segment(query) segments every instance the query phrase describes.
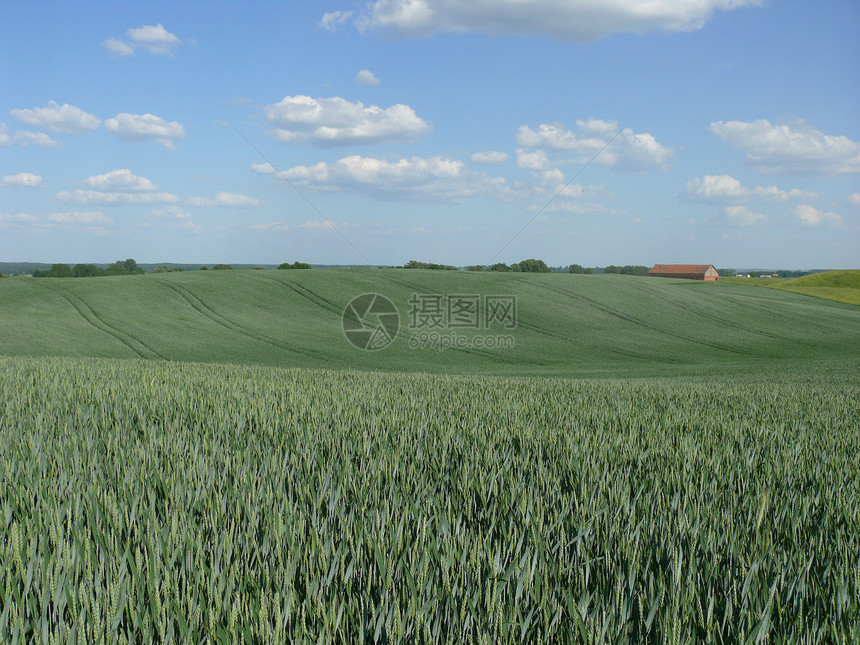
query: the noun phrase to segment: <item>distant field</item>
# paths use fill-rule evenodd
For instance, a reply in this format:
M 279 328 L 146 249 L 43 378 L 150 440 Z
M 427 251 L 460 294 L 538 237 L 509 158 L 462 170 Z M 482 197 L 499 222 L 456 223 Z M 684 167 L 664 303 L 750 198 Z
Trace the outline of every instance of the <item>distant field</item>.
M 770 369 L 837 361 L 856 365 L 860 357 L 860 308 L 773 289 L 749 289 L 747 285 L 619 276 L 544 275 L 359 269 L 197 272 L 81 279 L 0 279 L 0 354 L 17 355 L 135 358 L 321 368 L 452 373 L 587 376 L 643 376 L 756 372 L 766 375 Z M 516 296 L 516 328 L 411 328 L 410 301 L 413 293 L 428 295 Z M 370 292 L 386 296 L 398 310 L 400 325 L 397 338 L 387 348 L 373 352 L 360 351 L 349 343 L 342 330 L 342 311 L 355 296 Z M 440 349 L 432 344 L 434 333 L 437 340 L 453 335 L 471 342 L 476 336 L 509 337 L 514 346 Z M 834 288 L 800 285 L 806 289 Z
M 759 286 L 763 286 L 855 305 L 860 305 L 860 270 L 843 270 L 817 273 L 792 279 L 754 278 L 738 278 L 734 277 L 720 278 L 721 282 Z

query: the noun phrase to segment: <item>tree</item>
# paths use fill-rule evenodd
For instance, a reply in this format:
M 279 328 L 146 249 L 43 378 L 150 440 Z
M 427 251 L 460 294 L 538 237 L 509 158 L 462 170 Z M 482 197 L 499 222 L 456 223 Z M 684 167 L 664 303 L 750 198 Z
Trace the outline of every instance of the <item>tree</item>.
M 108 266 L 105 270 L 105 275 L 128 275 L 145 273 L 145 270 L 139 267 L 133 257 L 122 261 L 119 260 Z
M 519 262 L 516 266 L 518 266 L 520 271 L 534 273 L 550 273 L 551 269 L 546 264 L 543 260 L 535 259 L 528 259 Z
M 595 272 L 593 268 L 585 268 L 584 270 L 584 274 L 591 275 L 593 275 Z
M 585 270 L 584 269 L 581 265 L 577 264 L 571 264 L 568 268 L 568 272 L 572 274 L 584 274 Z
M 502 272 L 507 272 L 511 271 L 511 267 L 504 263 L 496 263 L 492 265 L 488 268 L 489 271 Z
M 620 273 L 623 275 L 628 275 L 647 276 L 649 271 L 648 267 L 640 265 L 626 265 L 622 267 Z
M 45 277 L 72 277 L 72 269 L 66 264 L 56 263 L 52 265 L 51 269 L 46 272 Z
M 217 264 L 213 266 L 213 270 L 233 270 L 232 266 L 228 264 Z
M 278 269 L 284 270 L 295 269 L 310 269 L 312 268 L 310 264 L 297 261 L 293 263 L 283 263 L 278 266 Z
M 208 270 L 208 266 L 204 266 L 206 265 L 202 266 L 201 266 L 199 270 Z
M 410 260 L 401 268 L 408 269 L 421 269 L 444 270 L 457 270 L 457 267 L 435 263 L 421 262 L 414 260 Z
M 480 272 L 481 271 L 485 271 L 485 269 L 483 265 L 471 265 L 467 267 L 468 272 L 469 271 L 476 271 Z
M 92 264 L 76 264 L 72 271 L 74 277 L 93 277 L 105 275 L 105 271 Z

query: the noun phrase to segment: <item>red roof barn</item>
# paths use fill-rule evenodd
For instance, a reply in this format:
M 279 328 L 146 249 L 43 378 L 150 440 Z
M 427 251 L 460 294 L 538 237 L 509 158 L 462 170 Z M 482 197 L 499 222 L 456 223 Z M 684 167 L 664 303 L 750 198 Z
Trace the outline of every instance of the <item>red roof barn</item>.
M 670 264 L 656 264 L 649 270 L 649 276 L 657 277 L 678 278 L 708 281 L 717 281 L 719 275 L 716 269 L 711 265 Z

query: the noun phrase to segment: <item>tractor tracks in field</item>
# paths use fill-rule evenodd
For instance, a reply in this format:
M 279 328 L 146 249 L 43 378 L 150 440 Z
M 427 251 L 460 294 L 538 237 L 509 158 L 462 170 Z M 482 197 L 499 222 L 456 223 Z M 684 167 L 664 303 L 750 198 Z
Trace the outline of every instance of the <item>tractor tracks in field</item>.
M 310 289 L 290 280 L 282 280 L 277 278 L 266 276 L 261 277 L 282 287 L 286 287 L 297 295 L 314 305 L 328 312 L 334 313 L 339 321 L 343 315 L 343 308 L 319 294 Z M 402 332 L 399 327 L 395 337 L 403 337 Z
M 344 308 L 329 300 L 323 296 L 295 282 L 287 280 L 282 280 L 265 276 L 267 279 L 280 285 L 285 286 L 301 297 L 315 305 L 333 313 L 339 318 L 343 317 Z M 408 342 L 411 338 L 411 335 L 403 330 L 402 326 L 399 325 L 395 337 L 400 338 Z
M 532 323 L 524 321 L 518 311 L 516 327 L 525 329 L 539 335 L 556 339 L 567 343 L 576 344 L 579 340 L 566 334 Z M 622 357 L 628 359 L 653 360 L 653 356 L 648 356 L 634 351 L 617 348 L 605 347 L 604 349 L 608 352 Z M 392 277 L 386 276 L 392 281 L 408 288 L 418 293 L 430 291 L 432 293 L 441 294 L 441 292 L 426 289 Z M 535 364 L 542 365 L 550 363 L 531 361 Z M 679 362 L 672 359 L 663 359 L 667 362 Z M 487 313 L 486 307 L 483 312 L 486 317 Z
M 235 333 L 251 339 L 283 350 L 319 360 L 329 360 L 328 356 L 320 352 L 305 348 L 262 334 L 250 330 L 217 313 L 200 298 L 184 287 L 160 280 L 158 282 L 173 291 L 197 312 L 216 324 Z
M 338 319 L 342 316 L 343 308 L 339 306 L 308 288 L 289 280 L 282 280 L 267 276 L 260 276 L 269 281 L 288 288 L 298 295 L 311 303 L 337 315 Z
M 545 290 L 570 298 L 582 300 L 598 310 L 636 326 L 681 340 L 723 351 L 739 354 L 746 354 L 742 350 L 724 344 L 706 341 L 668 330 L 657 325 L 631 315 L 624 313 L 606 305 L 595 299 L 575 293 L 536 282 L 535 283 L 519 278 L 511 277 L 516 281 L 528 284 L 534 284 Z
M 113 337 L 141 358 L 146 359 L 165 359 L 161 355 L 138 338 L 107 323 L 93 308 L 77 295 L 65 290 L 46 285 L 41 285 L 60 296 L 70 304 L 85 321 L 95 328 Z
M 340 318 L 343 314 L 343 308 L 312 290 L 297 283 L 292 281 L 273 278 L 266 276 L 266 279 L 288 288 L 298 295 L 311 303 L 335 314 Z M 412 340 L 413 335 L 403 329 L 403 325 L 399 325 L 394 338 L 399 338 L 408 343 Z M 475 349 L 459 348 L 462 351 L 487 357 L 497 358 L 497 356 L 488 352 L 482 353 Z
M 787 320 L 797 325 L 798 318 L 782 313 L 776 311 L 772 308 L 765 307 L 760 305 L 761 299 L 757 299 L 753 296 L 742 295 L 744 301 L 742 306 L 748 309 L 764 313 L 769 316 Z M 808 319 L 803 323 L 815 325 L 818 329 L 837 334 L 843 331 L 826 325 L 821 324 L 819 320 L 814 320 L 810 323 Z M 714 300 L 718 300 L 723 301 L 729 299 L 726 293 L 716 293 L 705 291 L 703 295 Z M 766 287 L 757 287 L 760 288 L 768 288 Z
M 521 318 L 518 318 L 517 324 L 536 333 L 556 338 L 571 343 L 576 343 L 577 339 L 565 334 L 563 334 L 539 325 L 522 322 Z M 627 358 L 650 361 L 655 360 L 653 356 L 630 350 L 623 349 L 616 347 L 603 347 L 605 351 Z M 661 361 L 667 363 L 681 363 L 683 361 L 669 357 L 661 357 Z M 546 289 L 558 293 L 562 293 L 570 297 L 578 297 L 572 294 L 568 294 L 559 290 Z M 516 281 L 530 285 L 533 284 L 527 280 L 512 278 Z M 539 286 L 546 288 L 544 284 Z
M 517 328 L 523 328 L 544 335 L 568 342 L 573 342 L 573 339 L 563 334 L 542 328 L 536 325 L 522 322 L 518 315 L 516 323 Z M 432 293 L 438 295 L 448 295 L 442 292 L 432 289 L 417 286 L 406 281 L 387 275 L 386 278 L 392 282 L 408 288 L 415 293 Z M 475 349 L 470 349 L 462 348 L 461 351 L 494 358 L 498 358 L 498 355 L 487 351 L 482 351 Z M 550 365 L 551 361 L 537 361 L 530 357 L 529 362 L 535 365 Z M 486 317 L 487 313 L 485 308 L 483 312 Z M 615 352 L 623 355 L 625 352 Z
M 649 289 L 649 295 L 669 303 L 682 310 L 705 319 L 711 320 L 734 330 L 764 337 L 775 341 L 784 342 L 788 339 L 777 334 L 760 329 L 744 326 L 732 320 L 697 308 L 670 297 L 660 292 L 660 289 Z M 791 339 L 792 342 L 813 347 L 818 345 L 798 339 Z

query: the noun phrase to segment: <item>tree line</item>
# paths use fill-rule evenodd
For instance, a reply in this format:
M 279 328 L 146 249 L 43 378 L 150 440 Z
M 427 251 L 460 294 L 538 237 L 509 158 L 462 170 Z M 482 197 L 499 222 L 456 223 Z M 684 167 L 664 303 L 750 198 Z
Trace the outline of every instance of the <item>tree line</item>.
M 504 263 L 498 263 L 491 265 L 472 265 L 465 268 L 470 271 L 520 272 L 549 273 L 554 271 L 543 261 L 536 259 L 527 259 L 511 265 L 510 266 Z M 396 268 L 411 269 L 454 270 L 459 270 L 457 266 L 411 260 L 401 267 Z
M 128 275 L 145 273 L 145 270 L 139 267 L 134 259 L 125 259 L 127 260 L 117 261 L 105 268 L 101 268 L 93 264 L 77 264 L 71 267 L 67 264 L 59 263 L 54 263 L 50 269 L 33 269 L 33 277 L 94 277 L 118 275 Z
M 470 265 L 465 268 L 469 271 L 511 272 L 542 273 L 601 274 L 599 273 L 643 276 L 648 275 L 649 267 L 640 265 L 626 265 L 622 266 L 612 265 L 605 267 L 584 267 L 578 264 L 572 264 L 565 266 L 550 267 L 543 260 L 531 258 L 510 265 L 501 262 L 490 265 Z M 411 260 L 400 268 L 411 269 L 424 269 L 457 270 L 457 267 L 448 265 Z
M 101 267 L 94 264 L 80 263 L 73 266 L 63 263 L 55 263 L 48 269 L 34 268 L 31 275 L 36 278 L 100 277 L 107 276 L 143 274 L 147 272 L 144 268 L 140 267 L 134 259 L 130 258 L 125 260 L 119 260 L 105 267 Z M 277 269 L 311 269 L 311 264 L 296 261 L 292 263 L 281 263 Z M 184 271 L 182 267 L 159 266 L 152 269 L 151 273 L 162 273 Z M 221 263 L 212 265 L 211 270 L 232 270 L 233 266 Z M 210 270 L 208 265 L 199 266 L 199 270 Z M 5 277 L 0 272 L 0 277 Z

